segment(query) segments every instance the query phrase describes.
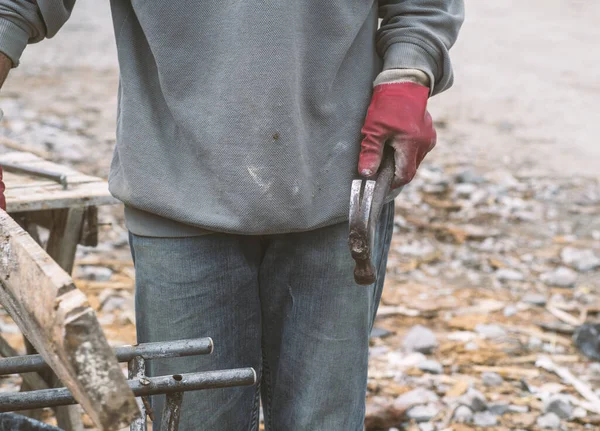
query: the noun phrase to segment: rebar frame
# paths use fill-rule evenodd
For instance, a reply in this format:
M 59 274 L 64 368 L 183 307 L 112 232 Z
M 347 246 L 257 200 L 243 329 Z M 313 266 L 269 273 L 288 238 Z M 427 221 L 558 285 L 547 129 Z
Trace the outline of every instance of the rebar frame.
M 209 338 L 192 339 L 141 344 L 133 346 L 124 346 L 114 349 L 118 362 L 128 362 L 128 383 L 138 401 L 142 415 L 130 425 L 130 431 L 147 431 L 146 415 L 154 422 L 154 416 L 147 397 L 151 395 L 166 394 L 166 402 L 162 411 L 161 431 L 177 431 L 179 424 L 184 393 L 188 391 L 251 385 L 256 383 L 257 377 L 254 368 L 245 368 L 191 373 L 152 377 L 146 377 L 146 361 L 161 358 L 169 358 L 210 354 L 213 350 L 213 341 Z M 55 388 L 25 392 L 0 394 L 0 412 L 7 412 L 65 405 L 78 403 L 67 388 Z M 50 368 L 40 355 L 26 355 L 0 359 L 0 375 L 44 371 Z

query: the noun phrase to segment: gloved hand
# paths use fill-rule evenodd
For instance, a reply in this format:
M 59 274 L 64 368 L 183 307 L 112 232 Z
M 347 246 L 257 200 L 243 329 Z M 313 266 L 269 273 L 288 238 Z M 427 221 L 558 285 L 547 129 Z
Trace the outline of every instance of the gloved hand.
M 5 188 L 5 186 L 2 180 L 2 167 L 0 167 L 0 209 L 1 207 L 4 211 L 6 208 L 6 202 L 4 194 Z
M 386 143 L 394 147 L 395 167 L 395 177 L 391 188 L 397 188 L 410 182 L 415 175 L 416 171 L 426 154 L 434 148 L 436 141 L 436 134 L 430 114 L 426 110 L 429 93 L 428 87 L 413 82 L 382 83 L 375 86 L 362 131 L 364 137 L 361 146 L 358 168 L 360 175 L 367 178 L 375 176 L 380 165 L 384 147 Z

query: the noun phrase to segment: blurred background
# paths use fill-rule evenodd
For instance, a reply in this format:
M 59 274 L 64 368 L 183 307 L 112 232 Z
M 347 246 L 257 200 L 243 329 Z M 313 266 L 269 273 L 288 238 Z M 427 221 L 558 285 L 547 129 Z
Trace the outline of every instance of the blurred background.
M 600 266 L 600 196 L 599 179 L 600 91 L 600 2 L 582 0 L 476 1 L 466 1 L 467 18 L 452 55 L 455 71 L 454 88 L 432 99 L 429 106 L 438 128 L 438 146 L 425 162 L 413 183 L 397 199 L 396 227 L 382 304 L 372 337 L 367 424 L 368 430 L 500 429 L 600 429 L 600 400 L 587 398 L 571 383 L 535 364 L 544 355 L 571 372 L 598 397 L 600 393 L 599 340 L 593 334 L 600 310 L 598 270 Z M 5 114 L 0 130 L 2 152 L 20 146 L 93 175 L 106 177 L 114 144 L 118 69 L 108 1 L 78 0 L 71 20 L 54 39 L 27 48 L 20 67 L 12 72 L 0 94 L 0 106 Z M 96 249 L 81 247 L 74 276 L 78 285 L 89 295 L 112 344 L 135 343 L 133 308 L 133 270 L 120 208 L 101 209 L 101 244 Z M 18 330 L 5 314 L 0 330 L 19 350 L 23 348 Z M 18 377 L 1 380 L 3 390 L 15 390 Z

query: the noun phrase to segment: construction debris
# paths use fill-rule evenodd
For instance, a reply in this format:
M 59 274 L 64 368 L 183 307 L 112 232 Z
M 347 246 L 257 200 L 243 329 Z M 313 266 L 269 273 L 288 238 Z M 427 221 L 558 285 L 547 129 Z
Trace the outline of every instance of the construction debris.
M 537 428 L 584 430 L 600 415 L 581 383 L 591 388 L 600 385 L 600 367 L 593 367 L 581 353 L 600 352 L 593 330 L 600 321 L 600 268 L 587 269 L 566 257 L 565 247 L 600 252 L 600 200 L 586 203 L 586 212 L 569 213 L 590 189 L 600 189 L 594 182 L 480 174 L 477 183 L 469 183 L 469 168 L 458 165 L 444 166 L 423 165 L 424 176 L 418 176 L 397 201 L 396 230 L 390 252 L 387 279 L 371 343 L 366 430 L 411 430 L 411 422 L 422 429 L 471 429 L 512 430 Z M 134 272 L 120 213 L 107 209 L 99 215 L 104 225 L 99 249 L 80 247 L 74 281 L 87 295 L 108 337 L 116 344 L 135 344 L 133 302 Z M 572 408 L 571 417 L 560 419 L 553 407 L 544 407 L 553 395 L 566 396 Z M 541 274 L 560 273 L 577 274 L 571 288 L 551 287 Z M 536 361 L 546 354 L 557 368 L 569 369 L 576 382 L 544 367 L 536 367 Z M 454 187 L 460 184 L 477 184 L 474 192 L 455 195 Z M 544 224 L 527 219 L 524 210 L 538 214 Z M 19 335 L 4 334 L 19 349 Z M 507 277 L 504 269 L 515 270 L 524 277 Z M 3 324 L 10 328 L 11 320 L 3 316 Z M 4 380 L 5 385 L 15 384 L 14 380 Z M 473 226 L 490 227 L 478 231 Z M 428 173 L 435 183 L 428 183 Z
M 600 199 L 585 204 L 586 212 L 571 213 L 589 190 L 600 190 L 595 182 L 509 176 L 496 173 L 480 174 L 472 168 L 459 165 L 437 166 L 425 163 L 422 176 L 418 176 L 397 201 L 396 230 L 389 257 L 388 274 L 371 344 L 366 427 L 368 431 L 447 429 L 462 431 L 477 429 L 504 430 L 563 428 L 578 431 L 600 423 L 593 399 L 580 384 L 593 388 L 600 384 L 600 369 L 579 353 L 600 352 L 595 335 L 587 336 L 600 321 L 600 268 L 589 269 L 573 260 L 566 247 L 600 253 Z M 101 234 L 100 249 L 80 247 L 75 283 L 87 294 L 109 338 L 117 344 L 135 343 L 133 304 L 134 273 L 120 213 L 105 211 L 100 218 L 106 225 Z M 561 419 L 549 398 L 564 395 L 572 407 L 572 416 Z M 557 272 L 571 277 L 565 287 L 555 287 L 556 281 L 543 276 Z M 536 367 L 536 362 L 546 354 L 557 368 Z M 462 183 L 477 185 L 469 195 L 463 188 L 456 195 L 454 189 Z M 567 369 L 576 380 L 554 370 Z M 503 268 L 518 272 L 522 277 L 506 272 Z M 9 340 L 19 344 L 18 336 L 10 336 Z M 526 215 L 533 212 L 543 223 Z M 94 273 L 89 267 L 107 268 Z
M 385 426 L 371 426 L 384 411 L 369 410 L 368 430 L 411 429 L 411 421 L 440 430 L 494 429 L 501 430 L 534 429 L 562 429 L 584 430 L 597 413 L 595 388 L 600 382 L 600 367 L 593 367 L 579 351 L 593 359 L 600 359 L 600 276 L 596 258 L 600 253 L 600 188 L 594 180 L 562 180 L 510 175 L 506 172 L 479 173 L 471 167 L 457 165 L 424 165 L 425 172 L 404 190 L 397 202 L 396 229 L 389 261 L 388 276 L 380 307 L 387 312 L 377 317 L 377 326 L 392 332 L 384 339 L 372 339 L 368 405 L 374 400 L 388 399 L 391 406 L 403 394 L 426 388 L 438 397 L 424 396 L 418 405 Z M 426 356 L 416 359 L 414 351 Z

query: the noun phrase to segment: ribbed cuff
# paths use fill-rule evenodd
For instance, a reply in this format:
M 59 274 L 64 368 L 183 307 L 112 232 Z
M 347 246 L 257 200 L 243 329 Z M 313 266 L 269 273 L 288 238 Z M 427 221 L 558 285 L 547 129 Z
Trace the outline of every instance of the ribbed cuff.
M 20 57 L 28 43 L 29 38 L 29 34 L 19 26 L 8 19 L 0 19 L 0 51 L 10 58 L 14 67 L 18 66 Z
M 429 77 L 425 72 L 417 69 L 391 69 L 382 71 L 376 78 L 373 84 L 374 87 L 378 85 L 385 84 L 409 82 L 417 83 L 431 89 Z
M 430 95 L 435 85 L 435 71 L 439 70 L 435 57 L 425 49 L 414 43 L 404 41 L 392 44 L 386 51 L 384 57 L 384 62 L 383 71 L 394 69 L 417 69 L 424 72 L 429 78 Z

